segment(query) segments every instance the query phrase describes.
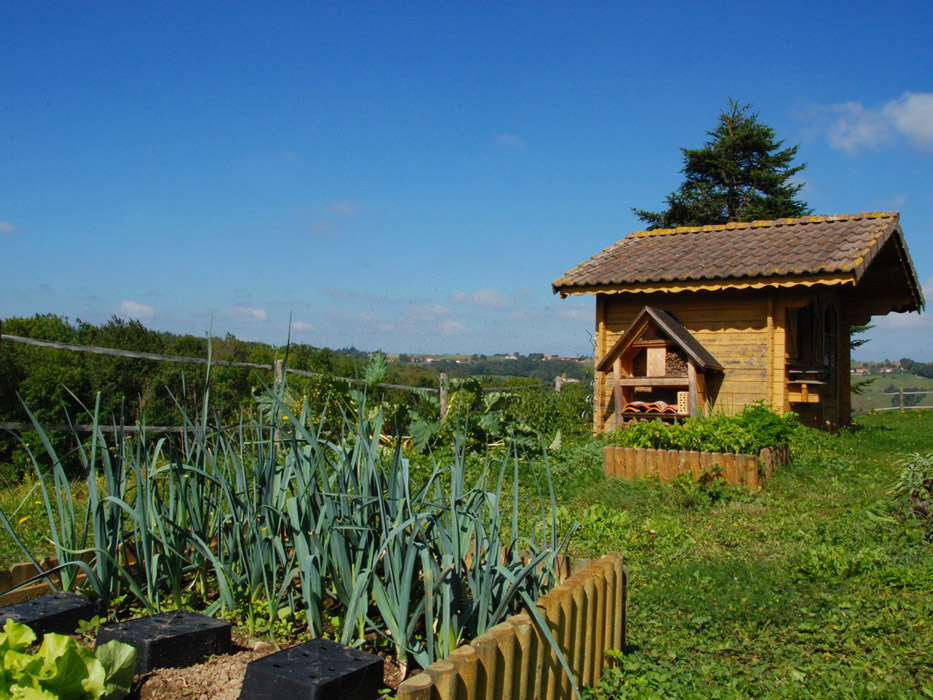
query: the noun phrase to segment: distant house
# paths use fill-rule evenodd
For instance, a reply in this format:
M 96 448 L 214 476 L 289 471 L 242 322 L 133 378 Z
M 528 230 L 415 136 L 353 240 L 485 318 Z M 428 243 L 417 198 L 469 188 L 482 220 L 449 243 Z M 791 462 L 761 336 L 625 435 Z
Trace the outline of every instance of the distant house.
M 896 212 L 835 215 L 636 232 L 593 256 L 553 283 L 554 294 L 594 294 L 596 301 L 594 428 L 599 433 L 638 415 L 644 405 L 666 406 L 664 415 L 696 414 L 709 409 L 734 413 L 749 403 L 764 399 L 781 412 L 796 411 L 804 422 L 820 426 L 844 424 L 850 421 L 850 328 L 892 311 L 920 311 L 925 303 Z

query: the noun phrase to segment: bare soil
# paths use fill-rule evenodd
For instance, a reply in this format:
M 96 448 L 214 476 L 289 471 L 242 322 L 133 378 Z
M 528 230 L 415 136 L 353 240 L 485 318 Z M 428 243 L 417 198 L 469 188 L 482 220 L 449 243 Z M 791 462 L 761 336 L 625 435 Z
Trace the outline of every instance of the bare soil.
M 238 700 L 248 663 L 277 651 L 270 643 L 241 637 L 234 633 L 233 645 L 229 653 L 210 657 L 205 662 L 185 668 L 173 668 L 157 669 L 150 673 L 136 678 L 129 700 Z M 393 658 L 384 656 L 384 682 L 387 688 L 395 690 L 401 681 L 401 670 Z

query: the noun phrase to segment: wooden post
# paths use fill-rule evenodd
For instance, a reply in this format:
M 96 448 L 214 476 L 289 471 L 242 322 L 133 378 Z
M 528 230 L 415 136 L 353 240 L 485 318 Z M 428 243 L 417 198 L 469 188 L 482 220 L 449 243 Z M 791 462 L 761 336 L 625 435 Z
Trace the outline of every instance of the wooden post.
M 559 688 L 560 678 L 563 673 L 554 650 L 545 646 L 543 664 L 537 677 L 541 683 L 540 692 L 536 689 L 536 697 L 542 697 L 551 700 L 557 697 Z M 550 631 L 556 642 L 560 644 L 562 637 L 560 630 L 560 603 L 555 589 L 538 600 L 536 604 Z
M 689 469 L 693 477 L 693 481 L 696 482 L 700 480 L 701 473 L 702 469 L 700 461 L 700 451 L 689 451 L 687 454 L 687 460 L 689 465 Z
M 465 645 L 452 651 L 447 659 L 455 666 L 458 678 L 458 697 L 476 698 L 479 690 L 480 680 L 480 665 L 478 653 L 474 647 L 469 645 Z
M 769 290 L 767 298 L 767 350 L 766 354 L 767 370 L 766 374 L 767 388 L 766 392 L 767 402 L 770 406 L 774 404 L 774 363 L 775 329 L 775 294 L 773 290 Z
M 506 619 L 507 623 L 513 626 L 519 656 L 515 682 L 513 686 L 513 695 L 518 700 L 530 700 L 533 696 L 536 653 L 535 648 L 535 630 L 528 612 L 523 612 Z M 457 700 L 455 694 L 448 698 L 442 695 L 441 700 Z
M 499 655 L 497 639 L 488 631 L 472 640 L 471 645 L 476 649 L 480 664 L 480 685 L 482 689 L 478 695 L 477 700 L 496 700 L 497 692 L 497 681 L 501 673 L 499 666 Z
M 432 680 L 435 694 L 442 700 L 456 700 L 457 694 L 457 683 L 458 679 L 456 669 L 452 662 L 448 660 L 440 660 L 435 662 L 426 668 L 425 672 Z
M 699 415 L 699 404 L 696 367 L 693 359 L 688 357 L 688 380 L 689 384 L 688 388 L 689 394 L 689 415 L 695 417 Z
M 899 390 L 899 404 L 900 410 L 905 410 L 904 390 L 902 386 Z
M 622 426 L 623 422 L 622 416 L 623 398 L 620 379 L 621 381 L 622 371 L 621 358 L 617 357 L 613 363 L 613 392 L 615 408 L 616 426 L 617 428 Z
M 564 583 L 571 586 L 572 600 L 572 612 L 571 616 L 572 626 L 571 644 L 566 650 L 567 660 L 573 671 L 577 682 L 586 682 L 584 678 L 584 663 L 585 641 L 591 631 L 587 629 L 586 620 L 586 603 L 583 582 L 583 573 L 573 576 Z
M 447 383 L 448 375 L 445 371 L 439 374 L 439 396 L 441 421 L 445 420 L 447 413 Z
M 580 574 L 583 581 L 583 589 L 585 601 L 585 619 L 586 633 L 583 641 L 583 664 L 584 670 L 582 678 L 578 677 L 577 681 L 589 686 L 593 685 L 593 666 L 596 653 L 594 632 L 596 623 L 596 596 L 595 577 L 590 569 Z
M 660 480 L 662 484 L 668 484 L 672 479 L 672 471 L 671 464 L 673 452 L 670 450 L 662 449 L 658 451 L 658 468 Z
M 595 590 L 595 595 L 593 600 L 596 614 L 594 626 L 592 630 L 594 654 L 592 670 L 593 686 L 600 681 L 604 659 L 605 641 L 605 633 L 607 624 L 606 615 L 606 601 L 607 589 L 605 572 L 599 567 L 593 567 Z
M 616 447 L 612 445 L 606 445 L 603 449 L 604 472 L 607 477 L 617 473 L 616 460 Z
M 433 681 L 428 674 L 423 673 L 408 679 L 399 685 L 397 696 L 398 700 L 431 700 L 432 694 Z
M 646 477 L 646 457 L 647 453 L 645 448 L 635 448 L 634 453 L 634 476 L 637 478 L 642 478 Z
M 274 365 L 274 382 L 275 386 L 280 386 L 284 379 L 284 360 L 280 359 L 276 359 Z
M 735 455 L 728 453 L 722 453 L 720 456 L 720 463 L 726 481 L 735 486 L 740 485 L 740 481 L 737 468 Z
M 572 591 L 567 587 L 561 587 L 555 591 L 559 604 L 559 637 L 555 637 L 566 659 L 570 658 L 570 654 L 573 631 L 573 622 L 572 618 L 573 606 Z M 560 697 L 570 697 L 571 690 L 570 679 L 558 661 L 556 671 L 559 675 L 559 680 L 557 685 L 560 689 Z
M 659 450 L 652 448 L 646 448 L 645 452 L 646 476 L 648 477 L 659 476 Z
M 745 482 L 749 489 L 753 491 L 757 490 L 759 486 L 759 458 L 754 456 L 747 456 L 746 461 Z

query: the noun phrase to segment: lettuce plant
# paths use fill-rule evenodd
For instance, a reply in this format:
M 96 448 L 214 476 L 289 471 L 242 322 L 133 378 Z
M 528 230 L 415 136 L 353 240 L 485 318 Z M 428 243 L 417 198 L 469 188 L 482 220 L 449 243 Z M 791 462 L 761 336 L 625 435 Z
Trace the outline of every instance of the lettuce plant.
M 36 639 L 36 634 L 27 626 L 8 618 L 0 635 L 0 656 L 2 663 L 0 670 L 0 699 L 32 700 L 117 700 L 128 695 L 133 679 L 137 651 L 133 647 L 115 640 L 100 646 L 95 653 L 67 636 L 51 633 L 45 635 L 39 648 L 34 654 L 26 651 Z

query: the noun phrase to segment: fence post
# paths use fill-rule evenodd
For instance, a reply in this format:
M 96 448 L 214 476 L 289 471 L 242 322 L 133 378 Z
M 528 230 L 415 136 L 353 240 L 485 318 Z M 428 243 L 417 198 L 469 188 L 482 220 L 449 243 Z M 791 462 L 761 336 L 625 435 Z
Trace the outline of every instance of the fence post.
M 447 413 L 447 386 L 448 374 L 445 372 L 441 372 L 439 376 L 439 386 L 440 408 L 440 414 L 442 422 L 445 418 Z
M 901 410 L 904 410 L 905 406 L 904 394 L 904 390 L 902 386 L 899 391 L 899 405 Z
M 284 359 L 276 359 L 273 367 L 274 373 L 274 386 L 280 386 L 284 378 Z

